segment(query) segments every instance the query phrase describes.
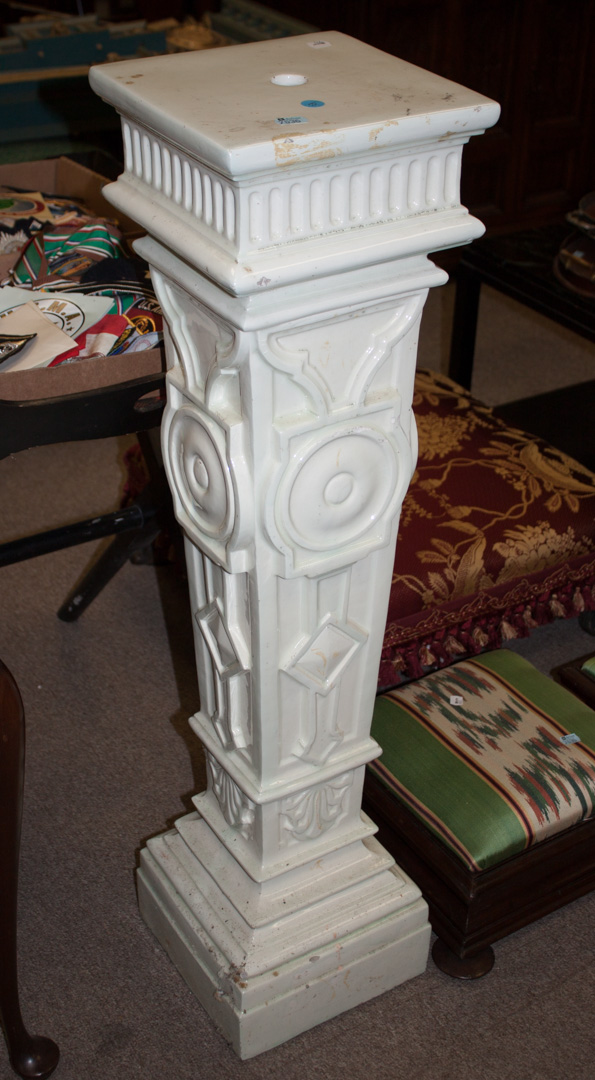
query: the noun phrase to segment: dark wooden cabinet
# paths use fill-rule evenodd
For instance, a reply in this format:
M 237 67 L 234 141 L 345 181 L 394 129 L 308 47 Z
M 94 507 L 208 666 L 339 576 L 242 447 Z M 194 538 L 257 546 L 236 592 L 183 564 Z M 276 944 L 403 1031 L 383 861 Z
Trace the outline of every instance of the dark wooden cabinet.
M 352 0 L 277 0 L 269 6 L 324 29 L 337 29 L 497 99 L 503 108 L 499 124 L 466 148 L 463 175 L 463 200 L 492 230 L 534 225 L 559 217 L 595 186 L 595 0 L 573 0 L 572 5 L 555 0 Z

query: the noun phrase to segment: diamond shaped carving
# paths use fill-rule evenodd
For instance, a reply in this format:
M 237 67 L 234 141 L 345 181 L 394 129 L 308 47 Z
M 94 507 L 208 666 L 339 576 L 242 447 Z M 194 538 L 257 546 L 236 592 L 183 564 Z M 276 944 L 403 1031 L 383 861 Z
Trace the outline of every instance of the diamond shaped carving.
M 366 635 L 352 626 L 337 622 L 328 615 L 295 660 L 285 668 L 287 672 L 316 693 L 326 696 L 336 684 L 345 668 L 366 639 Z
M 210 654 L 221 679 L 226 680 L 237 674 L 245 669 L 237 653 L 223 615 L 217 602 L 214 601 L 196 613 L 196 619 Z

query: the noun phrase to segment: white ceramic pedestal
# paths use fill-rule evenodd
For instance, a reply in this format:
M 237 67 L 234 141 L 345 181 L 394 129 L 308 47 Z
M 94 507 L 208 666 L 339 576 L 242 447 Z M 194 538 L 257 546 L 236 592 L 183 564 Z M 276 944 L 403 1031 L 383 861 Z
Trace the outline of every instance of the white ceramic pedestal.
M 360 811 L 365 764 L 380 752 L 369 735 L 401 503 L 415 466 L 416 440 L 411 408 L 419 320 L 428 288 L 447 278 L 427 258 L 427 252 L 470 241 L 484 230 L 458 202 L 462 144 L 498 119 L 497 104 L 335 32 L 214 50 L 105 65 L 91 70 L 91 86 L 122 113 L 126 172 L 105 194 L 149 233 L 136 248 L 147 259 L 168 326 L 168 400 L 162 430 L 164 456 L 179 521 L 185 532 L 202 710 L 190 722 L 206 748 L 209 782 L 193 813 L 145 848 L 138 880 L 142 914 L 214 1020 L 242 1057 L 250 1057 L 425 970 L 429 940 L 427 910 L 418 890 L 373 838 L 375 827 Z

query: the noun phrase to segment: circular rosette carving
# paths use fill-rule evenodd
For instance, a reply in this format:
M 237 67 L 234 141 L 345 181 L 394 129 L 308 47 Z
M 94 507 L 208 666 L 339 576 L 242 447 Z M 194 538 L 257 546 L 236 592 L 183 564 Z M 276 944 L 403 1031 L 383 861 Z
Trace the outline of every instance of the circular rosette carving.
M 224 451 L 224 432 L 193 409 L 184 406 L 173 415 L 169 433 L 169 457 L 173 482 L 184 511 L 193 526 L 206 536 L 214 540 L 223 541 L 230 535 L 233 526 L 234 506 L 233 490 Z
M 291 458 L 280 485 L 277 500 L 277 523 L 292 548 L 320 554 L 343 551 L 368 537 L 374 546 L 382 542 L 387 520 L 396 504 L 400 486 L 397 448 L 383 431 L 364 426 L 342 428 L 315 441 L 296 441 L 291 449 Z

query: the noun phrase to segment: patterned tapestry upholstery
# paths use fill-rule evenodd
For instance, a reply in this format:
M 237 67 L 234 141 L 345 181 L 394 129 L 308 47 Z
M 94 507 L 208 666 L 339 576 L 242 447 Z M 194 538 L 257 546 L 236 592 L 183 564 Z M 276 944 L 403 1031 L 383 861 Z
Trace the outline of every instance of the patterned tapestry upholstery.
M 505 425 L 471 395 L 448 378 L 429 371 L 417 371 L 413 406 L 419 435 L 418 465 L 403 505 L 379 678 L 379 688 L 392 687 L 467 656 L 500 646 L 503 640 L 525 636 L 537 625 L 595 608 L 595 475 L 542 440 Z
M 371 732 L 383 749 L 382 757 L 368 766 L 374 776 L 471 870 L 485 870 L 593 816 L 595 801 L 595 711 L 507 648 L 459 663 L 377 698 Z

